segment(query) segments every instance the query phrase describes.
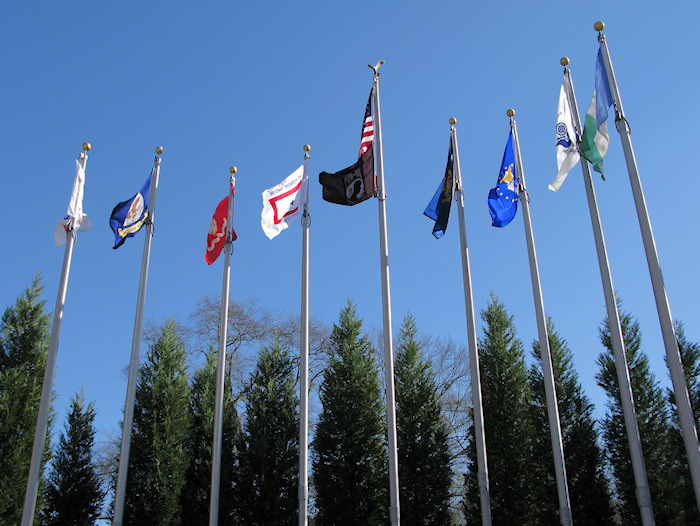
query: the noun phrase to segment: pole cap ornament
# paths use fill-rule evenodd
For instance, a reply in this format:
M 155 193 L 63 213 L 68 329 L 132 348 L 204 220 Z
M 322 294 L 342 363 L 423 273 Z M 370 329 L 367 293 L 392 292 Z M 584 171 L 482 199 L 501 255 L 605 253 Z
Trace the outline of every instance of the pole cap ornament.
M 157 146 L 155 150 L 158 155 L 162 154 L 163 152 L 164 151 L 162 146 Z
M 89 151 L 91 149 L 91 145 L 89 142 L 85 142 L 84 144 L 83 142 L 82 148 L 85 152 Z
M 309 152 L 311 148 L 309 144 L 305 144 L 303 147 L 303 149 L 305 152 Z
M 452 116 L 449 120 L 449 122 L 451 125 L 455 125 L 457 121 L 457 119 L 453 117 Z
M 515 110 L 513 109 L 508 109 L 507 111 L 507 115 L 512 118 L 515 114 Z
M 560 61 L 560 64 L 565 67 L 568 66 L 570 62 L 568 57 L 562 57 Z
M 229 172 L 232 174 L 235 174 L 237 171 L 237 167 L 233 166 L 229 168 Z
M 605 26 L 604 22 L 600 21 L 596 21 L 594 25 L 594 29 L 599 32 L 601 32 L 605 27 Z

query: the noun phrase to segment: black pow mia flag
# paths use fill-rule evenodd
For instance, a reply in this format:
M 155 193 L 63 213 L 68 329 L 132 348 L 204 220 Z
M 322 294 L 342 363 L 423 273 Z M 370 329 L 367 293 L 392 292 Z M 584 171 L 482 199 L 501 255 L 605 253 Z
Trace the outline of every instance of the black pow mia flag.
M 336 173 L 320 172 L 319 181 L 323 188 L 322 198 L 329 202 L 348 206 L 352 206 L 368 199 L 376 195 L 374 171 L 373 144 L 368 147 L 355 164 Z

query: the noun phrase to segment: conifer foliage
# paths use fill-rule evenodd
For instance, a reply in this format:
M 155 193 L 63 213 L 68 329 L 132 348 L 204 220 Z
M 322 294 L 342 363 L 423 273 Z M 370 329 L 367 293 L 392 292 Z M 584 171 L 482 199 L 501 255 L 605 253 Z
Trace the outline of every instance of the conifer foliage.
M 209 524 L 215 404 L 218 350 L 210 347 L 204 366 L 195 372 L 191 387 L 191 397 L 189 409 L 191 428 L 186 443 L 186 449 L 189 460 L 189 466 L 185 475 L 185 483 L 181 495 L 182 524 L 190 526 L 205 525 Z M 222 526 L 236 524 L 236 499 L 235 490 L 237 475 L 236 449 L 240 434 L 240 424 L 238 414 L 233 400 L 230 377 L 226 374 L 224 387 L 221 460 L 218 523 Z
M 395 364 L 398 458 L 400 494 L 401 523 L 405 525 L 446 525 L 450 523 L 450 489 L 452 476 L 448 440 L 448 431 L 442 417 L 439 396 L 430 362 L 424 359 L 420 344 L 417 340 L 417 331 L 414 318 L 408 314 L 404 320 L 401 329 Z
M 360 524 L 370 526 L 386 524 L 388 515 L 388 485 L 384 419 L 377 365 L 373 348 L 367 336 L 361 336 L 362 322 L 357 316 L 355 306 L 350 302 L 341 312 L 339 322 L 332 330 L 330 357 L 319 395 L 323 406 L 315 435 L 313 473 L 317 509 L 316 524 L 320 526 Z
M 555 383 L 569 494 L 573 522 L 578 525 L 596 526 L 613 523 L 613 510 L 605 472 L 604 458 L 599 446 L 596 425 L 593 415 L 593 405 L 583 391 L 576 372 L 573 367 L 572 354 L 566 342 L 555 330 L 552 321 L 548 319 L 549 344 Z M 534 359 L 529 371 L 529 380 L 532 396 L 531 410 L 535 431 L 533 438 L 533 471 L 538 482 L 533 488 L 537 493 L 538 517 L 541 524 L 557 524 L 559 504 L 554 466 L 554 460 L 540 354 L 539 340 L 532 343 L 532 355 Z
M 240 481 L 239 490 L 240 515 L 244 525 L 295 524 L 297 519 L 299 449 L 298 444 L 299 433 L 297 408 L 298 402 L 295 394 L 294 369 L 288 352 L 281 348 L 279 340 L 275 340 L 271 346 L 262 346 L 245 402 L 246 412 L 239 450 Z
M 93 462 L 92 453 L 95 442 L 95 434 L 94 421 L 95 417 L 94 402 L 86 405 L 81 391 L 72 399 L 64 433 L 59 438 L 58 448 L 48 480 L 45 497 L 46 501 L 43 513 L 43 525 L 62 525 L 91 526 L 99 516 L 105 493 Z
M 125 501 L 125 523 L 132 525 L 181 525 L 181 510 L 180 495 L 185 482 L 185 474 L 188 467 L 187 443 L 190 427 L 190 419 L 188 414 L 190 393 L 186 371 L 186 357 L 183 343 L 178 336 L 175 321 L 168 321 L 161 329 L 159 337 L 149 348 L 146 361 L 141 367 L 137 385 Z
M 479 343 L 480 366 L 484 420 L 491 502 L 492 524 L 509 525 L 532 524 L 535 504 L 532 497 L 532 482 L 530 474 L 532 463 L 532 438 L 533 428 L 529 413 L 529 390 L 522 342 L 517 337 L 512 315 L 508 315 L 503 305 L 493 294 L 487 308 L 480 313 L 485 323 L 484 334 Z M 479 524 L 481 519 L 474 433 L 472 426 L 469 455 L 470 469 L 466 476 L 465 514 L 468 524 Z
M 20 524 L 30 465 L 50 335 L 49 330 L 51 315 L 45 312 L 45 302 L 41 300 L 42 287 L 38 275 L 31 285 L 18 297 L 14 306 L 5 309 L 0 326 L 0 524 Z M 51 418 L 50 418 L 42 464 L 42 470 L 50 455 Z M 41 483 L 36 509 L 38 513 L 42 505 Z

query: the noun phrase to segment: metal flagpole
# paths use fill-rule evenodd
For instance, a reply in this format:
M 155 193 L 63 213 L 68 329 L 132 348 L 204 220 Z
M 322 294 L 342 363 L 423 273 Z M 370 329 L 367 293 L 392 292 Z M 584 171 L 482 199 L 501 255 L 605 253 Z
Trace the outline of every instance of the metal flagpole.
M 690 402 L 670 309 L 644 195 L 630 136 L 630 129 L 624 113 L 604 33 L 604 23 L 599 21 L 593 26 L 597 32 L 616 113 L 616 125 L 620 136 L 625 157 L 639 222 L 665 347 L 668 367 L 670 372 L 676 402 L 698 508 L 700 509 L 700 449 L 695 422 Z
M 114 507 L 113 526 L 122 526 L 129 458 L 136 388 L 139 364 L 146 290 L 150 257 L 151 242 L 153 235 L 153 225 L 155 210 L 156 197 L 161 159 L 159 155 L 163 152 L 163 147 L 156 147 L 156 154 L 149 192 L 148 215 L 144 245 L 133 336 L 123 426 Z
M 455 190 L 455 199 L 458 205 L 458 213 L 466 315 L 472 393 L 472 397 L 477 459 L 477 478 L 480 496 L 481 513 L 483 526 L 491 526 L 491 512 L 486 449 L 479 363 L 473 299 L 469 257 L 464 216 L 464 202 L 456 130 L 454 126 L 457 122 L 455 118 L 450 119 L 451 128 L 450 132 L 454 159 Z
M 381 60 L 375 67 L 368 66 L 374 70 L 373 87 L 373 97 L 375 128 L 375 144 L 377 156 L 377 189 L 379 220 L 381 275 L 383 312 L 383 328 L 385 359 L 386 404 L 390 494 L 390 521 L 392 525 L 399 526 L 400 520 L 398 466 L 397 440 L 396 433 L 396 412 L 394 386 L 394 364 L 392 334 L 390 292 L 386 214 L 386 198 L 384 182 L 382 144 L 380 106 L 378 83 L 378 68 L 385 63 Z
M 72 253 L 78 227 L 76 220 L 81 218 L 71 218 L 66 230 L 66 244 L 63 263 L 53 318 L 52 327 L 45 369 L 32 453 L 21 524 L 25 526 L 33 525 L 42 460 L 46 437 L 53 385 L 55 374 L 58 347 L 66 295 L 66 291 L 72 257 Z M 80 155 L 80 164 L 84 172 L 91 144 L 86 142 L 82 146 L 83 151 Z
M 307 526 L 308 522 L 308 404 L 309 397 L 308 374 L 309 340 L 309 311 L 308 307 L 309 285 L 308 281 L 309 275 L 308 263 L 309 253 L 309 236 L 310 218 L 308 209 L 309 187 L 308 183 L 309 155 L 310 147 L 307 143 L 304 147 L 305 154 L 304 159 L 304 171 L 302 179 L 305 185 L 304 209 L 302 217 L 303 237 L 302 251 L 301 300 L 301 312 L 300 316 L 301 330 L 300 361 L 300 397 L 299 480 L 298 498 L 299 502 L 299 526 Z
M 233 189 L 235 185 L 236 166 L 229 169 L 231 174 L 230 178 L 228 206 L 226 228 L 226 238 L 222 294 L 219 327 L 219 347 L 216 385 L 215 414 L 213 436 L 213 451 L 211 479 L 210 511 L 209 526 L 218 526 L 219 499 L 221 458 L 223 428 L 223 410 L 227 330 L 229 299 L 230 269 L 230 259 L 233 248 L 232 230 L 233 218 Z
M 595 192 L 588 162 L 582 158 L 581 163 L 596 247 L 607 312 L 607 316 L 620 391 L 622 407 L 636 488 L 636 493 L 642 521 L 645 526 L 654 524 L 653 510 L 638 424 L 627 361 L 624 341 L 602 228 Z M 566 84 L 566 91 L 573 118 L 577 144 L 582 136 L 578 107 L 570 72 L 568 68 L 569 60 L 565 56 L 560 62 L 565 68 L 564 73 Z
M 543 371 L 543 378 L 552 446 L 559 504 L 560 523 L 564 526 L 572 525 L 571 509 L 568 489 L 556 390 L 550 351 L 548 331 L 546 324 L 539 272 L 529 208 L 529 197 L 527 193 L 516 123 L 513 109 L 509 109 L 507 113 L 513 133 L 515 164 L 516 172 L 519 178 L 518 192 L 522 206 L 523 218 L 529 261 L 539 338 L 540 355 Z

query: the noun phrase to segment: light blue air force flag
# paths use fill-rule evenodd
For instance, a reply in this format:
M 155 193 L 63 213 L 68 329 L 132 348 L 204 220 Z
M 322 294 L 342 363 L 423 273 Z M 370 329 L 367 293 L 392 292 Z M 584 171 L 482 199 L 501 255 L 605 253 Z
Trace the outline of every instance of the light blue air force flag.
M 511 129 L 504 153 L 501 167 L 499 173 L 496 187 L 490 190 L 488 197 L 488 204 L 490 213 L 492 220 L 492 226 L 497 227 L 503 227 L 508 225 L 514 217 L 517 211 L 518 196 L 517 192 L 518 180 L 514 165 L 513 138 Z

